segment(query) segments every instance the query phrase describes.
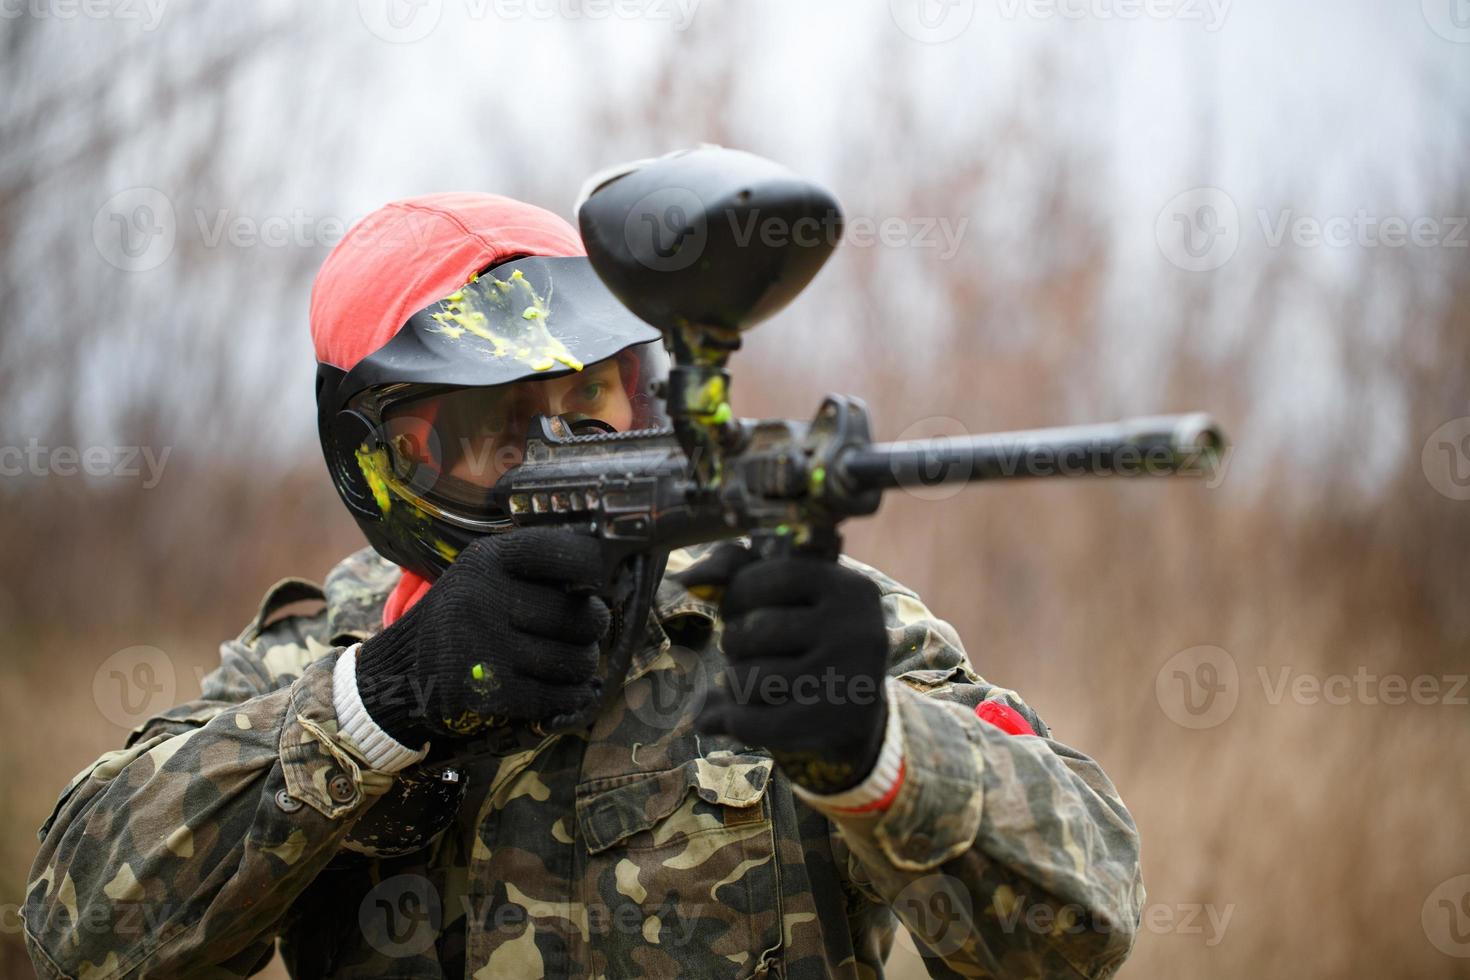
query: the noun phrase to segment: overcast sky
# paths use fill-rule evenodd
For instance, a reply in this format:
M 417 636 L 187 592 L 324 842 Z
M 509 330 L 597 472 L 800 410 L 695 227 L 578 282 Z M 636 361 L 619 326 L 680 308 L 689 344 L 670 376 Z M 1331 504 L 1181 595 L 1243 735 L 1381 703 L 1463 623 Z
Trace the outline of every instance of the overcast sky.
M 117 52 L 143 49 L 150 64 L 185 62 L 271 20 L 284 37 L 233 77 L 208 187 L 174 164 L 175 149 L 220 120 L 177 112 L 163 130 L 118 149 L 87 194 L 71 194 L 61 175 L 33 194 L 29 219 L 42 225 L 67 206 L 82 236 L 110 190 L 159 187 L 175 204 L 180 236 L 216 236 L 220 220 L 261 224 L 273 216 L 305 217 L 309 240 L 269 251 L 247 245 L 209 270 L 224 283 L 247 274 L 282 282 L 282 294 L 229 311 L 245 323 L 228 356 L 278 389 L 264 422 L 292 446 L 313 440 L 305 291 L 335 229 L 388 200 L 435 190 L 470 188 L 521 194 L 568 216 L 580 181 L 595 167 L 720 135 L 828 182 L 853 214 L 879 217 L 896 181 L 922 188 L 929 170 L 975 152 L 974 137 L 1022 120 L 1041 146 L 1084 163 L 1082 190 L 1109 237 L 1108 320 L 1119 332 L 1118 385 L 1139 383 L 1129 368 L 1170 323 L 1152 304 L 1162 291 L 1205 275 L 1223 298 L 1206 345 L 1227 344 L 1260 269 L 1287 255 L 1307 282 L 1346 283 L 1382 253 L 1374 246 L 1294 246 L 1298 224 L 1359 215 L 1433 220 L 1439 237 L 1453 236 L 1470 93 L 1470 11 L 1463 0 L 1312 2 L 1308 0 L 755 0 L 371 0 L 265 5 L 270 14 L 212 11 L 180 1 L 113 0 L 118 17 L 96 22 L 54 16 L 62 0 L 29 0 L 27 10 L 48 10 L 29 89 L 8 94 L 13 109 L 104 79 L 108 117 L 148 117 L 152 90 Z M 1330 364 L 1334 322 L 1302 294 L 1280 310 L 1259 375 L 1262 429 L 1287 439 L 1324 420 L 1346 396 L 1379 398 L 1389 419 L 1402 392 L 1348 392 Z M 978 212 L 971 201 L 934 216 L 966 229 L 965 248 L 1032 231 L 1054 160 L 997 150 L 986 161 L 993 188 Z M 1196 272 L 1166 238 L 1180 193 L 1215 188 L 1177 205 L 1188 218 L 1226 219 L 1234 236 Z M 81 397 L 85 426 L 106 433 L 118 389 L 115 354 L 102 342 L 88 368 L 94 397 Z M 56 153 L 78 135 L 60 121 L 34 143 L 0 149 L 0 172 L 16 155 Z M 1025 249 L 962 251 L 961 262 L 984 256 L 1002 277 L 1028 274 Z M 179 283 L 133 273 L 125 287 L 166 307 Z M 657 84 L 719 96 L 720 119 L 703 118 Z M 902 89 L 905 120 L 882 118 L 883 89 Z M 110 333 L 118 347 L 135 347 L 147 327 Z M 1426 261 L 1466 260 L 1443 242 Z M 1404 316 L 1388 308 L 1380 319 L 1391 335 Z M 11 0 L 0 33 L 14 29 Z

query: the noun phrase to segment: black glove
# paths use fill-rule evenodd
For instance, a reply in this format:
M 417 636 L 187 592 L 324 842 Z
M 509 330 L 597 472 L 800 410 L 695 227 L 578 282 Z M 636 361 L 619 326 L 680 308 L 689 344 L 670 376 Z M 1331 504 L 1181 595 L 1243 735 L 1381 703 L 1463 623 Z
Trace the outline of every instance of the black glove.
M 592 680 L 598 663 L 600 638 L 607 632 L 611 618 L 605 602 L 591 593 L 602 577 L 600 547 L 593 538 L 554 529 L 526 529 L 480 539 L 467 546 L 418 603 L 390 627 L 361 644 L 356 671 L 360 697 L 373 720 L 398 742 L 414 748 L 435 735 L 468 736 L 482 729 L 495 717 L 534 721 L 582 708 L 600 694 Z
M 830 560 L 802 556 L 762 560 L 742 545 L 729 542 L 687 570 L 680 580 L 688 588 L 725 586 L 721 609 L 724 628 L 722 647 L 727 659 L 724 691 L 713 691 L 697 721 L 705 733 L 727 733 L 752 745 L 764 745 L 792 779 L 813 792 L 834 793 L 858 784 L 871 772 L 882 745 L 887 717 L 885 679 L 888 644 L 878 587 L 867 576 Z

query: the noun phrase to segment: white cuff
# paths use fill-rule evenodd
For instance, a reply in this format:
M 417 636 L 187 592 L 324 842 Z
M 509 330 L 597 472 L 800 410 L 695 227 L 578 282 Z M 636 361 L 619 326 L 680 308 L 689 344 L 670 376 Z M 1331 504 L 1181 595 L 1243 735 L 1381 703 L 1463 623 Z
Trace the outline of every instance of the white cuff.
M 339 655 L 333 674 L 333 699 L 340 733 L 350 739 L 373 770 L 390 773 L 396 772 L 425 758 L 428 750 L 427 743 L 422 750 L 415 751 L 401 744 L 380 727 L 370 716 L 359 695 L 356 676 L 357 655 L 360 644 L 354 644 Z
M 887 702 L 887 718 L 883 743 L 872 771 L 861 783 L 837 793 L 821 794 L 812 792 L 792 782 L 792 791 L 803 801 L 822 810 L 850 810 L 868 807 L 886 798 L 898 783 L 902 772 L 905 752 L 903 730 L 893 689 L 897 682 L 890 678 L 885 683 L 885 695 Z

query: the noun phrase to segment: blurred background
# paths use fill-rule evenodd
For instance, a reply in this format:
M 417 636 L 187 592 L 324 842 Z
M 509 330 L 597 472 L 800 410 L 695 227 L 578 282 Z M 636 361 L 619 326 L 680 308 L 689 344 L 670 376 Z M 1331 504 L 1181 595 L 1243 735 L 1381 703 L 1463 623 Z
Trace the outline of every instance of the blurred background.
M 795 306 L 753 333 L 735 363 L 735 405 L 743 414 L 809 417 L 828 390 L 866 398 L 882 438 L 975 432 L 1195 409 L 1216 413 L 1235 445 L 1209 479 L 1005 485 L 890 497 L 876 518 L 849 526 L 849 550 L 914 587 L 959 630 L 980 673 L 1021 691 L 1067 742 L 1100 759 L 1141 827 L 1149 908 L 1125 977 L 1470 976 L 1470 686 L 1470 9 L 1463 0 L 1149 0 L 874 0 L 865 4 L 763 0 L 363 0 L 359 3 L 4 0 L 0 14 L 0 471 L 0 976 L 30 976 L 16 916 L 39 827 L 67 780 L 153 709 L 189 697 L 270 584 L 287 574 L 318 578 L 362 540 L 327 480 L 316 445 L 307 304 L 312 276 L 345 227 L 386 200 L 446 189 L 495 190 L 568 215 L 581 181 L 598 167 L 707 140 L 764 154 L 828 184 L 849 214 L 848 242 Z M 910 943 L 899 944 L 893 975 L 924 975 Z

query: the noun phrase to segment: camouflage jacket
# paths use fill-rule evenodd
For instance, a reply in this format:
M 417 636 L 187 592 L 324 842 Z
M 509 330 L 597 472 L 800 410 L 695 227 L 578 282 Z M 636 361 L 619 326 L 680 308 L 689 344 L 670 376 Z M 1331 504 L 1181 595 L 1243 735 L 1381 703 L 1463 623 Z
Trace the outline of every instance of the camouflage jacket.
M 200 697 L 149 721 L 73 780 L 44 827 L 22 914 L 37 971 L 48 977 L 246 977 L 280 953 L 294 977 L 880 977 L 899 921 L 935 976 L 1102 977 L 1113 974 L 1130 950 L 1143 898 L 1135 826 L 1107 777 L 1093 760 L 1049 738 L 1049 730 L 1017 696 L 972 673 L 956 633 L 902 586 L 858 562 L 881 586 L 892 651 L 890 674 L 906 743 L 905 778 L 893 802 L 878 815 L 828 815 L 798 798 L 763 748 L 696 734 L 691 724 L 705 683 L 721 673 L 716 609 L 678 584 L 699 550 L 675 553 L 621 693 L 587 732 L 547 736 L 509 725 L 393 776 L 373 771 L 336 727 L 331 670 L 343 648 L 375 631 L 398 571 L 366 549 L 336 566 L 325 583 L 325 609 L 310 615 L 280 615 L 281 606 L 323 593 L 300 579 L 279 583 L 203 684 Z M 975 706 L 998 698 L 1025 716 L 1038 736 L 1008 734 L 976 717 Z M 444 793 L 447 784 L 460 805 L 440 808 L 449 827 L 428 836 L 412 797 Z

